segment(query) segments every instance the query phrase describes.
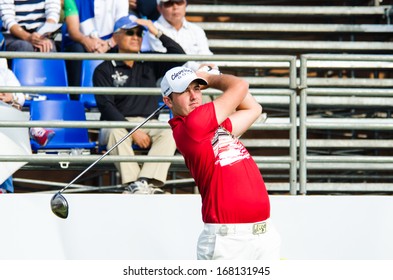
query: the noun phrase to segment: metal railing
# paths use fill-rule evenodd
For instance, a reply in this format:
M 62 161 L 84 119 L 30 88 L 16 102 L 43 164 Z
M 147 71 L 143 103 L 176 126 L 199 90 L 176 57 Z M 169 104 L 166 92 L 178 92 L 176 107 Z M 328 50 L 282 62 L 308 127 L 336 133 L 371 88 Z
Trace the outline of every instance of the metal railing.
M 368 118 L 348 118 L 336 119 L 308 117 L 307 107 L 310 105 L 308 99 L 311 96 L 323 96 L 325 102 L 330 96 L 341 97 L 351 97 L 348 103 L 342 105 L 351 106 L 382 106 L 389 107 L 392 102 L 393 92 L 392 88 L 385 88 L 387 84 L 391 85 L 393 80 L 391 78 L 379 79 L 367 79 L 375 83 L 364 84 L 362 88 L 351 88 L 352 83 L 343 81 L 348 79 L 341 79 L 343 83 L 348 86 L 345 88 L 316 88 L 308 87 L 308 63 L 312 61 L 347 62 L 347 68 L 355 68 L 360 65 L 355 62 L 374 62 L 377 70 L 379 67 L 379 63 L 393 63 L 393 56 L 389 55 L 339 55 L 317 54 L 310 54 L 301 56 L 300 80 L 299 137 L 299 175 L 300 193 L 304 194 L 309 190 L 329 190 L 334 191 L 346 189 L 347 190 L 367 191 L 371 190 L 376 191 L 393 191 L 393 183 L 355 183 L 360 187 L 354 188 L 354 184 L 339 184 L 329 183 L 324 186 L 320 183 L 316 184 L 311 184 L 307 182 L 307 171 L 312 169 L 323 170 L 383 170 L 388 171 L 392 169 L 393 165 L 393 157 L 389 156 L 378 156 L 360 155 L 352 156 L 348 155 L 338 156 L 326 156 L 308 155 L 308 144 L 309 140 L 307 135 L 308 129 L 329 130 L 352 130 L 393 131 L 393 119 L 389 116 L 384 119 L 376 118 L 372 119 Z M 384 148 L 393 148 L 393 141 L 381 139 Z M 377 99 L 378 103 L 371 102 L 367 105 L 363 100 L 357 100 L 365 97 L 369 98 L 367 100 Z M 379 145 L 376 140 L 372 141 L 366 142 L 364 148 L 373 148 L 367 144 Z M 345 140 L 356 146 L 356 140 Z M 323 106 L 322 102 L 314 102 L 313 106 L 318 104 Z M 340 141 L 335 144 L 340 146 Z M 317 68 L 314 62 L 314 68 Z
M 380 16 L 389 18 L 389 14 L 392 8 L 390 5 L 372 6 L 294 6 L 285 6 L 263 5 L 190 5 L 187 8 L 187 15 L 219 15 L 242 16 L 240 17 L 249 16 L 329 16 L 327 17 L 336 16 L 346 16 L 350 17 L 359 16 Z
M 254 130 L 284 130 L 289 131 L 290 139 L 289 156 L 253 156 L 260 169 L 284 169 L 289 171 L 289 184 L 270 184 L 271 188 L 279 187 L 280 191 L 284 188 L 292 194 L 297 194 L 297 149 L 296 140 L 297 134 L 296 113 L 296 91 L 297 81 L 296 56 L 260 56 L 232 55 L 197 56 L 184 55 L 140 54 L 135 55 L 113 54 L 55 53 L 48 54 L 21 52 L 1 52 L 0 57 L 12 58 L 16 57 L 31 58 L 76 59 L 98 59 L 109 60 L 113 59 L 120 60 L 131 59 L 137 61 L 164 61 L 168 60 L 177 61 L 187 61 L 191 60 L 202 61 L 259 62 L 264 62 L 265 67 L 275 67 L 275 65 L 284 63 L 290 74 L 284 89 L 266 89 L 250 88 L 250 92 L 256 96 L 288 96 L 289 122 L 285 123 L 256 123 L 249 129 Z M 159 88 L 97 88 L 75 87 L 4 87 L 0 87 L 0 92 L 56 93 L 54 94 L 69 93 L 120 94 L 145 94 L 160 95 Z M 35 155 L 23 156 L 14 155 L 0 156 L 0 161 L 18 162 L 26 162 L 30 165 L 46 163 L 47 164 L 58 164 L 65 169 L 74 164 L 84 164 L 91 163 L 99 157 L 95 155 Z M 0 121 L 0 127 L 75 127 L 98 128 L 119 127 L 130 128 L 135 127 L 137 123 L 127 122 L 91 121 L 82 122 L 73 121 Z M 124 161 L 147 162 L 167 162 L 184 164 L 182 156 L 162 157 L 140 156 L 108 156 L 101 161 L 107 163 Z M 165 128 L 170 129 L 167 123 L 148 123 L 144 127 Z M 221 94 L 216 90 L 207 90 L 206 94 L 213 95 Z
M 353 170 L 362 169 L 390 171 L 393 166 L 393 156 L 361 156 L 346 155 L 322 156 L 308 155 L 307 150 L 311 147 L 327 148 L 334 147 L 392 148 L 393 143 L 389 140 L 383 141 L 354 139 L 350 140 L 308 139 L 307 131 L 311 129 L 330 130 L 372 130 L 393 131 L 393 119 L 331 118 L 309 118 L 307 111 L 309 106 L 318 106 L 338 97 L 346 98 L 341 106 L 388 106 L 392 103 L 393 91 L 390 87 L 393 83 L 392 78 L 378 79 L 363 79 L 364 83 L 357 87 L 353 87 L 355 79 L 326 78 L 326 84 L 315 86 L 308 74 L 309 69 L 326 69 L 328 64 L 333 68 L 360 68 L 373 66 L 376 70 L 390 68 L 393 61 L 393 55 L 337 55 L 311 54 L 301 56 L 300 63 L 292 56 L 261 56 L 227 55 L 199 56 L 169 55 L 129 55 L 107 54 L 100 55 L 64 53 L 47 54 L 35 53 L 17 53 L 5 52 L 0 55 L 8 58 L 19 57 L 69 59 L 131 59 L 135 60 L 220 61 L 224 64 L 248 62 L 259 63 L 265 67 L 287 67 L 289 76 L 285 85 L 280 88 L 250 88 L 250 92 L 255 96 L 273 104 L 277 103 L 276 98 L 285 97 L 286 101 L 276 104 L 289 106 L 289 119 L 282 118 L 252 125 L 251 130 L 278 130 L 289 131 L 289 139 L 271 139 L 271 141 L 261 139 L 265 144 L 250 144 L 266 148 L 279 146 L 290 148 L 287 156 L 253 156 L 260 169 L 276 169 L 289 170 L 289 183 L 266 183 L 273 190 L 286 190 L 293 194 L 305 194 L 310 190 L 337 190 L 392 191 L 393 183 L 338 183 L 317 183 L 308 183 L 308 170 Z M 147 94 L 160 95 L 159 88 L 97 88 L 75 87 L 0 87 L 0 92 L 23 92 L 62 93 L 127 94 Z M 0 121 L 0 127 L 78 127 L 97 128 L 120 127 L 131 128 L 138 124 L 129 122 L 89 121 L 84 122 L 72 121 L 33 121 L 25 122 Z M 27 162 L 32 165 L 37 164 L 58 164 L 64 167 L 75 164 L 88 164 L 97 159 L 97 155 L 51 155 L 11 156 L 0 156 L 0 161 Z M 182 156 L 161 157 L 137 156 L 133 157 L 108 155 L 102 163 L 111 163 L 123 161 L 150 162 L 168 162 L 184 164 Z M 167 123 L 148 123 L 146 127 L 170 129 Z M 218 95 L 219 91 L 207 90 L 208 95 Z M 300 80 L 296 77 L 297 67 L 300 71 Z M 297 105 L 299 105 L 299 116 L 297 116 Z M 299 126 L 299 137 L 296 136 Z

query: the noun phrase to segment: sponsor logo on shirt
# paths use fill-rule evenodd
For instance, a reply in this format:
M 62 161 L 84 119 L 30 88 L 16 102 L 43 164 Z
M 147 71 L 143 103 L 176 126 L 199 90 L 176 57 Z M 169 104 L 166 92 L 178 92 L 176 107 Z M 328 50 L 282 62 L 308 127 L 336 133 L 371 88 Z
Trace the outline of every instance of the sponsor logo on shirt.
M 212 145 L 214 154 L 216 159 L 215 164 L 221 166 L 232 165 L 244 159 L 250 158 L 250 154 L 248 152 L 239 140 L 228 131 L 222 127 L 219 127 L 216 132 L 212 140 Z
M 114 87 L 119 87 L 124 86 L 128 78 L 128 75 L 122 75 L 124 74 L 117 72 L 119 71 L 115 71 L 115 74 L 112 75 L 113 83 Z

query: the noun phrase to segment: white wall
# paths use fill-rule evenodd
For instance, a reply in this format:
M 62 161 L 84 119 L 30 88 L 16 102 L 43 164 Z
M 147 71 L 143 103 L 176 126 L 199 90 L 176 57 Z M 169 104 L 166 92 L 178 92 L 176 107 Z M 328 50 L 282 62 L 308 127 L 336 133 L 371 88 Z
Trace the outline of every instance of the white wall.
M 195 258 L 195 250 L 197 239 L 202 228 L 200 209 L 200 199 L 198 195 L 184 195 L 138 196 L 115 194 L 64 194 L 70 206 L 70 214 L 66 221 L 57 217 L 50 211 L 50 194 L 15 194 L 0 196 L 0 210 L 1 216 L 0 229 L 2 240 L 0 244 L 0 259 L 73 259 L 77 260 L 88 259 L 94 260 L 107 259 L 119 260 L 124 259 L 159 259 L 178 259 L 191 260 Z M 370 259 L 393 259 L 393 197 L 387 196 L 271 196 L 272 208 L 272 218 L 282 236 L 282 259 L 351 259 L 355 260 Z

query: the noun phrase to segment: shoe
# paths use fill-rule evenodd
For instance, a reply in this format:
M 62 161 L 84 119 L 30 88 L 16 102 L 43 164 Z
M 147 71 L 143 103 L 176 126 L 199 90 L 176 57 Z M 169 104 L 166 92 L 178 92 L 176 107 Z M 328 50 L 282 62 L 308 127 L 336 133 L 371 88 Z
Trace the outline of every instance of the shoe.
M 133 182 L 127 186 L 125 191 L 122 193 L 135 194 L 164 194 L 164 193 L 160 188 L 156 187 L 152 184 L 148 184 L 146 181 L 142 180 L 138 180 L 134 182 Z
M 31 136 L 41 147 L 45 147 L 53 137 L 55 134 L 56 133 L 52 130 L 48 130 L 43 128 L 35 128 L 30 130 L 31 134 Z
M 165 193 L 161 188 L 157 187 L 152 184 L 149 184 L 150 192 L 152 194 L 163 194 Z
M 0 188 L 0 194 L 4 194 L 8 193 L 7 190 L 6 190 L 2 188 Z
M 132 194 L 149 194 L 149 187 L 146 181 L 142 181 L 136 180 L 138 181 L 133 182 L 127 186 L 127 191 Z

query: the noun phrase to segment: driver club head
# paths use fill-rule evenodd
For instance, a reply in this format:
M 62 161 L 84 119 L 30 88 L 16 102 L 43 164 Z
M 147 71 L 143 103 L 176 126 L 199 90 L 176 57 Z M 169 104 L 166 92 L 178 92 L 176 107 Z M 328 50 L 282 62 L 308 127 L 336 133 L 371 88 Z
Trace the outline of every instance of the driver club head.
M 57 216 L 63 219 L 66 219 L 68 216 L 68 203 L 64 196 L 59 192 L 57 192 L 52 198 L 50 203 L 52 212 Z

